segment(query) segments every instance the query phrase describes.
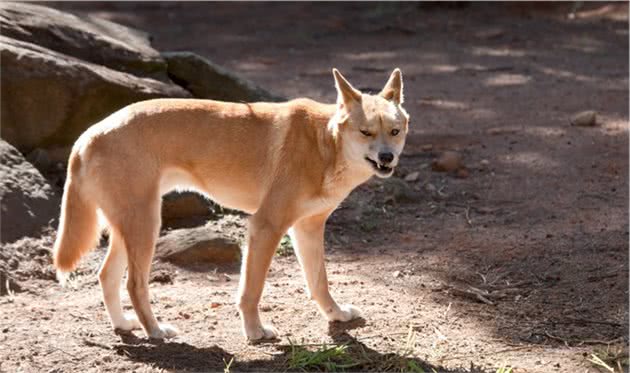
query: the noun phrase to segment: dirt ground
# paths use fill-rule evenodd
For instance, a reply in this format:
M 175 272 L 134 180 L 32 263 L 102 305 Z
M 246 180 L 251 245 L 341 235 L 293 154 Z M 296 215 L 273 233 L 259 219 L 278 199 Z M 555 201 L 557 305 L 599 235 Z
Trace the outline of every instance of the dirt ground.
M 109 326 L 95 275 L 104 249 L 98 249 L 85 258 L 71 287 L 63 290 L 54 282 L 47 252 L 52 238 L 28 239 L 2 248 L 30 259 L 13 263 L 24 291 L 0 298 L 0 371 L 140 371 L 222 371 L 232 358 L 231 371 L 284 371 L 292 356 L 291 343 L 316 348 L 318 344 L 347 344 L 362 360 L 348 370 L 411 370 L 411 365 L 440 372 L 494 371 L 508 365 L 516 372 L 606 372 L 590 361 L 593 353 L 615 369 L 628 362 L 628 4 L 588 4 L 569 17 L 573 3 L 549 5 L 454 5 L 359 3 L 215 3 L 65 4 L 59 7 L 79 10 L 151 32 L 158 50 L 191 50 L 230 68 L 275 93 L 291 98 L 302 96 L 331 102 L 336 98 L 330 68 L 337 67 L 360 89 L 377 92 L 393 67 L 401 67 L 405 80 L 406 107 L 411 116 L 411 130 L 400 167 L 392 180 L 372 180 L 354 192 L 332 216 L 327 229 L 327 263 L 332 291 L 338 301 L 361 307 L 365 319 L 347 324 L 327 324 L 304 294 L 304 285 L 295 256 L 278 256 L 272 266 L 262 304 L 263 316 L 281 330 L 279 342 L 251 345 L 242 337 L 233 300 L 238 280 L 238 265 L 191 271 L 158 263 L 151 286 L 155 313 L 180 328 L 182 335 L 163 343 L 152 343 L 140 335 L 115 335 Z M 446 149 L 460 152 L 467 170 L 457 174 L 432 171 L 431 162 Z M 570 126 L 570 117 L 583 110 L 597 110 L 599 122 L 595 127 Z M 231 220 L 226 229 L 242 232 L 242 218 Z M 419 172 L 418 180 L 404 181 L 411 172 Z

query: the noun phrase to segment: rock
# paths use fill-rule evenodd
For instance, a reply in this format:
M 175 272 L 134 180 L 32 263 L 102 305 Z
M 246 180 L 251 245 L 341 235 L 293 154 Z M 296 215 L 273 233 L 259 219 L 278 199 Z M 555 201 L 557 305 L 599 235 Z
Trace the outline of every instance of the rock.
M 432 170 L 439 172 L 451 172 L 463 167 L 461 155 L 457 152 L 453 151 L 444 151 L 432 164 Z
M 32 4 L 5 2 L 0 5 L 0 24 L 3 36 L 25 42 L 37 44 L 43 48 L 95 64 L 105 66 L 111 69 L 129 73 L 140 76 L 151 76 L 167 83 L 166 62 L 158 52 L 151 47 L 149 37 L 147 33 L 92 16 L 86 15 L 79 16 L 44 6 Z
M 173 276 L 169 271 L 165 270 L 161 270 L 159 271 L 155 271 L 151 274 L 149 282 L 151 283 L 172 284 L 173 284 Z
M 462 167 L 457 170 L 456 175 L 457 177 L 462 179 L 467 178 L 468 178 L 470 174 L 468 170 L 467 169 Z
M 487 169 L 489 167 L 490 163 L 487 159 L 482 159 L 479 164 L 480 169 Z
M 475 38 L 486 39 L 494 39 L 499 38 L 505 35 L 505 31 L 503 29 L 499 28 L 490 28 L 486 29 L 483 29 L 474 33 Z
M 192 52 L 167 52 L 162 54 L 168 63 L 168 73 L 171 79 L 192 93 L 195 97 L 225 101 L 244 102 L 266 101 L 270 102 L 285 101 L 282 97 L 275 96 L 251 82 L 239 77 L 226 69 Z
M 0 140 L 0 195 L 1 213 L 0 242 L 11 242 L 25 236 L 38 236 L 43 228 L 47 226 L 58 217 L 60 202 L 59 197 L 36 168 L 27 162 L 19 151 L 3 140 Z
M 70 147 L 84 130 L 101 119 L 122 107 L 133 102 L 158 97 L 188 97 L 189 93 L 178 86 L 152 79 L 138 77 L 87 62 L 29 43 L 0 36 L 0 51 L 2 60 L 1 95 L 2 137 L 22 151 L 29 152 L 36 148 L 46 148 L 50 146 L 67 146 L 64 152 L 56 152 L 62 159 L 51 159 L 66 162 Z
M 215 214 L 211 209 L 211 203 L 201 195 L 191 192 L 185 192 L 181 193 L 177 192 L 171 192 L 163 197 L 162 208 L 163 225 L 168 226 L 176 222 L 181 219 L 198 218 L 209 218 Z
M 597 125 L 597 115 L 596 111 L 590 110 L 586 110 L 588 111 L 583 111 L 576 114 L 572 117 L 570 122 L 572 126 L 592 127 Z
M 241 251 L 239 245 L 236 241 L 221 236 L 209 228 L 205 226 L 195 228 L 174 230 L 159 238 L 156 247 L 156 258 L 167 261 L 180 265 L 211 264 L 238 263 Z
M 418 180 L 419 178 L 420 173 L 416 171 L 414 172 L 412 172 L 405 176 L 404 180 L 408 182 L 414 182 Z

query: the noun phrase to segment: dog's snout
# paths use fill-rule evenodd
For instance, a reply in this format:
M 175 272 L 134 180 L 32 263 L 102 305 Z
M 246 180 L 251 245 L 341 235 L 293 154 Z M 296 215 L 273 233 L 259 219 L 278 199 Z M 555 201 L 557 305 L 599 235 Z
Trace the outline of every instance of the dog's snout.
M 380 152 L 378 155 L 379 161 L 384 164 L 386 164 L 391 163 L 394 159 L 394 155 L 390 152 Z

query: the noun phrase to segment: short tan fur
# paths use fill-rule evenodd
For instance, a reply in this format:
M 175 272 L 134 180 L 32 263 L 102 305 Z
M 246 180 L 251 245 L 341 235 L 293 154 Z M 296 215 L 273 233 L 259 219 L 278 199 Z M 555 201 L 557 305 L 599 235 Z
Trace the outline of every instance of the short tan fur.
M 233 103 L 192 99 L 157 99 L 129 105 L 91 127 L 76 141 L 70 156 L 58 234 L 54 247 L 54 264 L 61 273 L 72 271 L 83 254 L 94 247 L 100 233 L 99 216 L 103 219 L 109 234 L 109 249 L 99 274 L 105 305 L 114 328 L 125 330 L 143 328 L 149 337 L 162 338 L 176 336 L 177 330 L 170 325 L 158 323 L 150 307 L 148 284 L 150 268 L 160 227 L 161 195 L 173 189 L 196 190 L 222 205 L 251 214 L 247 246 L 244 251 L 237 303 L 245 336 L 252 340 L 277 337 L 277 330 L 261 322 L 258 307 L 270 263 L 281 237 L 289 230 L 311 297 L 329 320 L 347 321 L 359 316 L 358 308 L 337 304 L 330 294 L 324 264 L 324 230 L 326 219 L 350 192 L 373 175 L 389 177 L 398 163 L 408 129 L 409 116 L 403 108 L 403 84 L 400 70 L 395 69 L 382 91 L 376 95 L 363 94 L 354 88 L 337 70 L 332 69 L 338 96 L 337 104 L 323 104 L 307 99 L 298 99 L 283 103 Z M 136 315 L 124 314 L 120 303 L 120 286 L 126 268 L 128 271 L 127 287 Z

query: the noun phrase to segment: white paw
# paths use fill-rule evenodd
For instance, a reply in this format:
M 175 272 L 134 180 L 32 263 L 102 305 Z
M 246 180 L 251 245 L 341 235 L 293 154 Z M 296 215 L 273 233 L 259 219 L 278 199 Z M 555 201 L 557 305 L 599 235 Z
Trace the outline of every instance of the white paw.
M 327 315 L 330 322 L 331 321 L 337 321 L 346 322 L 361 317 L 361 313 L 358 308 L 351 305 L 343 305 L 339 307 L 339 309 L 334 311 Z
M 261 325 L 259 326 L 245 331 L 246 336 L 248 340 L 253 341 L 268 339 L 274 339 L 278 337 L 278 332 L 276 328 L 270 325 Z
M 142 328 L 142 326 L 138 319 L 136 315 L 132 314 L 124 314 L 122 320 L 114 324 L 114 329 L 119 330 L 126 331 L 137 330 Z
M 150 333 L 149 337 L 155 339 L 162 339 L 173 338 L 179 333 L 177 329 L 173 326 L 169 324 L 159 324 L 159 328 L 158 328 L 154 330 Z

